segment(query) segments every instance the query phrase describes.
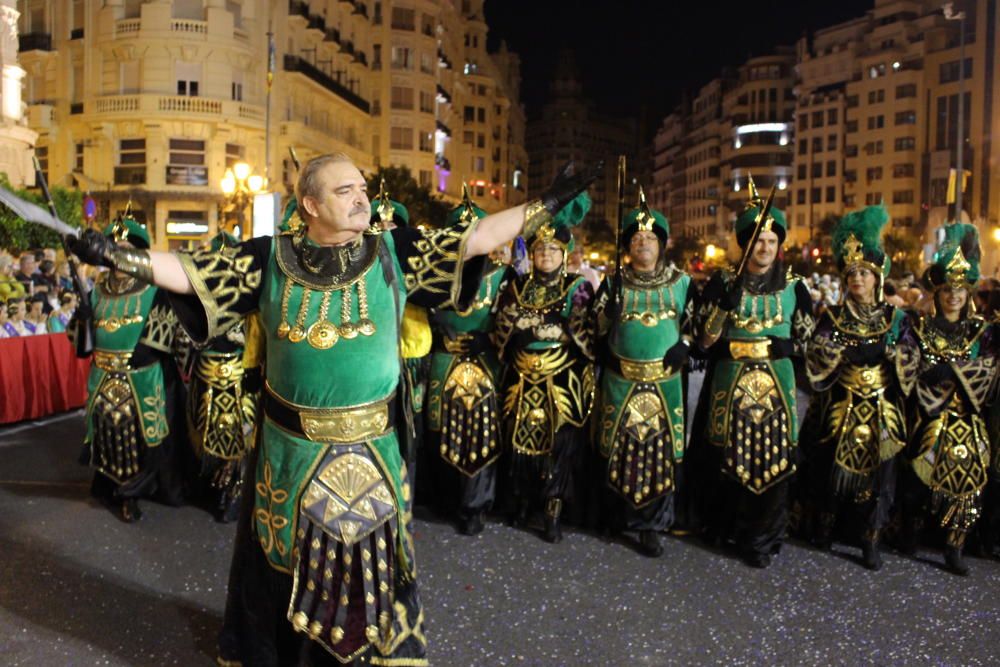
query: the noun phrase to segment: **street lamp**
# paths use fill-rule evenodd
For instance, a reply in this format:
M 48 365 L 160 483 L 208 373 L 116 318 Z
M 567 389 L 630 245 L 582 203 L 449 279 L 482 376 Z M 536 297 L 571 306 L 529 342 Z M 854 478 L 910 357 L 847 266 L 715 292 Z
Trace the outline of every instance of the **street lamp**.
M 265 178 L 258 174 L 252 173 L 252 168 L 248 163 L 240 161 L 228 168 L 220 182 L 221 189 L 226 199 L 226 203 L 222 209 L 223 213 L 234 213 L 242 236 L 250 228 L 245 224 L 246 218 L 246 208 L 253 202 L 253 197 L 265 188 Z

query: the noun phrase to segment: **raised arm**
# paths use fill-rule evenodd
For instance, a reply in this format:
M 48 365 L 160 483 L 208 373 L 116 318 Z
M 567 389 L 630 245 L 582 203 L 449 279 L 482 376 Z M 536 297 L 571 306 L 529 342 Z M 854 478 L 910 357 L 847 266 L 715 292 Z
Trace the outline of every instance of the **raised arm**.
M 85 263 L 97 266 L 105 266 L 126 273 L 171 292 L 182 294 L 190 294 L 194 292 L 192 284 L 183 269 L 179 258 L 173 253 L 160 251 L 140 250 L 126 246 L 117 246 L 113 241 L 96 230 L 86 229 L 79 238 L 68 240 L 69 248 Z
M 487 254 L 498 247 L 511 241 L 520 234 L 529 237 L 542 225 L 564 207 L 571 202 L 597 178 L 603 168 L 603 162 L 572 173 L 572 163 L 567 163 L 560 171 L 549 188 L 538 200 L 490 215 L 478 221 L 466 244 L 465 257 L 469 258 Z

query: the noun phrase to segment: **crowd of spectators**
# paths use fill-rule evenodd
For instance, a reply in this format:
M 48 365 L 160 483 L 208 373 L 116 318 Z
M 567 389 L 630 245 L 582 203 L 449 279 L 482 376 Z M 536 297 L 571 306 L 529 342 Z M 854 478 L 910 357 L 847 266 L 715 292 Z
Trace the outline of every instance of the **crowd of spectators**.
M 69 265 L 62 250 L 44 248 L 25 252 L 15 255 L 0 249 L 0 338 L 7 338 L 64 332 L 77 306 L 77 296 L 73 288 Z M 84 273 L 84 284 L 89 289 L 93 282 Z

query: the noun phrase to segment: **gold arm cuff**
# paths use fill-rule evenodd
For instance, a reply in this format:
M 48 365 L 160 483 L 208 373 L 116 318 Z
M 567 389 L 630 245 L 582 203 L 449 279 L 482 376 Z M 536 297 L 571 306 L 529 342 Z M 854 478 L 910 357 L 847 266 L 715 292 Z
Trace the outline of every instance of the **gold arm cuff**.
M 705 321 L 704 334 L 714 338 L 720 336 L 723 330 L 728 314 L 717 306 L 713 306 Z
M 544 206 L 541 200 L 535 200 L 526 204 L 524 224 L 522 232 L 522 236 L 526 239 L 532 238 L 538 231 L 543 226 L 552 221 L 552 216 Z
M 143 282 L 151 284 L 153 281 L 153 273 L 151 259 L 148 252 L 144 249 L 128 248 L 124 248 L 118 247 L 113 254 L 113 261 L 115 269 L 118 271 L 132 276 Z

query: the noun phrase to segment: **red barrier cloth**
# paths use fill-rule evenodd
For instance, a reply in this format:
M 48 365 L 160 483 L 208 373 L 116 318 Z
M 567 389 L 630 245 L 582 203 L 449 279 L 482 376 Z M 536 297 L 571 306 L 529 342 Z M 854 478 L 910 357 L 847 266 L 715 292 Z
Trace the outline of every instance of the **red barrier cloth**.
M 84 406 L 87 399 L 87 380 L 91 362 L 90 358 L 78 359 L 65 333 L 52 334 L 4 339 L 0 339 L 0 424 L 4 424 L 34 419 Z

